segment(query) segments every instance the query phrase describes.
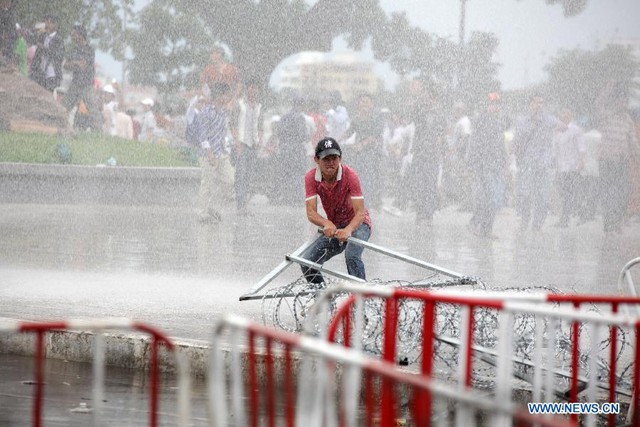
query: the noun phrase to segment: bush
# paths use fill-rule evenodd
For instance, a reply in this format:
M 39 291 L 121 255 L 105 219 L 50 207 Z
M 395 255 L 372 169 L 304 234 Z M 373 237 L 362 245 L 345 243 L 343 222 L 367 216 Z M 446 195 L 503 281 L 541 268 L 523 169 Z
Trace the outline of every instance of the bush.
M 119 166 L 162 167 L 180 167 L 195 166 L 193 153 L 188 153 L 184 150 L 174 149 L 164 145 L 144 143 L 139 141 L 134 141 L 108 136 L 88 133 L 65 137 L 36 134 L 0 132 L 0 162 L 34 163 L 53 164 L 64 162 L 76 165 L 89 165 L 106 164 L 109 159 L 113 157 Z M 68 156 L 60 157 L 60 147 L 64 145 L 68 146 Z

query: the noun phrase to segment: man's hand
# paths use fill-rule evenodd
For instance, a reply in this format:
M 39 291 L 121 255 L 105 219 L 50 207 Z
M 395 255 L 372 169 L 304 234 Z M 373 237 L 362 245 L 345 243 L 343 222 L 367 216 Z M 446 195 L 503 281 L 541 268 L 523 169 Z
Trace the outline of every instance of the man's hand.
M 336 226 L 330 221 L 328 221 L 328 224 L 323 227 L 323 232 L 326 237 L 331 238 L 335 237 L 335 236 L 337 232 L 338 231 Z
M 352 233 L 348 229 L 344 228 L 345 229 L 338 229 L 334 235 L 335 238 L 342 242 L 346 242 L 351 235 Z

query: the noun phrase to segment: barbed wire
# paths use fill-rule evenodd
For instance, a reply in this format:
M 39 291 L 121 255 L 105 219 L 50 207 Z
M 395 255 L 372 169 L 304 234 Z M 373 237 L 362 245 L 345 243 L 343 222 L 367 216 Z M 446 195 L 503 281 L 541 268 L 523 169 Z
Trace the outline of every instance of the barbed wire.
M 262 298 L 262 311 L 263 323 L 291 332 L 302 332 L 306 330 L 319 335 L 321 326 L 317 319 L 309 319 L 310 311 L 324 290 L 343 281 L 326 277 L 323 284 L 310 284 L 302 276 L 293 282 L 283 286 L 270 289 Z M 558 322 L 554 340 L 548 319 L 524 313 L 513 316 L 513 376 L 531 384 L 533 377 L 533 364 L 532 357 L 536 343 L 536 322 L 542 321 L 544 342 L 553 342 L 555 359 L 554 364 L 556 372 L 570 372 L 573 340 L 573 324 L 565 321 Z M 495 387 L 498 336 L 499 314 L 497 310 L 478 307 L 474 312 L 473 344 L 482 350 L 476 352 L 473 375 L 474 387 L 491 389 Z M 441 303 L 436 306 L 436 342 L 434 356 L 437 376 L 450 380 L 454 379 L 458 368 L 459 352 L 459 342 L 461 335 L 461 309 L 459 305 Z M 416 365 L 422 358 L 423 304 L 416 300 L 400 300 L 399 305 L 397 340 L 398 362 L 403 365 Z M 385 304 L 382 298 L 366 298 L 364 305 L 364 324 L 361 343 L 363 351 L 379 357 L 383 352 L 384 322 Z M 370 286 L 384 286 L 429 289 L 452 287 L 467 289 L 471 292 L 489 289 L 485 282 L 473 277 L 454 279 L 444 278 L 437 273 L 413 282 L 398 280 L 389 281 L 373 280 L 366 283 Z M 633 366 L 632 349 L 632 336 L 628 330 L 619 327 L 617 342 L 617 384 L 622 389 L 632 389 L 630 372 Z M 597 377 L 599 382 L 608 383 L 610 335 L 597 344 L 597 354 L 591 355 L 588 346 L 582 345 L 579 351 L 580 377 L 589 377 L 589 357 L 597 357 Z M 491 288 L 492 291 L 519 292 L 545 292 L 563 294 L 562 290 L 549 286 Z M 326 314 L 330 318 L 348 295 L 339 292 L 329 300 Z M 569 389 L 570 375 L 554 375 L 556 390 Z M 580 322 L 578 331 L 582 343 L 591 343 L 590 331 Z M 585 309 L 600 313 L 599 306 L 591 305 Z

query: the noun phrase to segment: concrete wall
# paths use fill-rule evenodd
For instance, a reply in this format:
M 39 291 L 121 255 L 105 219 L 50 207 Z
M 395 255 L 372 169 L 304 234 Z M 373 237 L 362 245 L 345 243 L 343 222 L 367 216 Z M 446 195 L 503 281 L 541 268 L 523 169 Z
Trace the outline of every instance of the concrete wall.
M 69 204 L 147 205 L 172 206 L 195 206 L 200 180 L 200 168 L 161 168 L 55 165 L 12 163 L 0 163 L 0 203 Z

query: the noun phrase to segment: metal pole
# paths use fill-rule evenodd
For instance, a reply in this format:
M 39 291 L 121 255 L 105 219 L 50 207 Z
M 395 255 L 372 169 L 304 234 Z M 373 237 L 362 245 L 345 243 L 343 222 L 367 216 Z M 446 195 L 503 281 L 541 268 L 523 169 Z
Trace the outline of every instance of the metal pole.
M 255 297 L 255 294 L 261 290 L 266 286 L 278 276 L 287 268 L 293 263 L 287 257 L 285 261 L 284 261 L 262 279 L 247 292 L 247 293 L 240 296 L 239 301 L 243 301 L 262 298 L 261 296 Z M 316 238 L 309 241 L 302 245 L 291 254 L 291 256 L 296 256 L 301 254 L 319 238 Z
M 405 261 L 410 263 L 451 277 L 460 279 L 465 277 L 465 275 L 420 260 L 382 247 L 350 236 L 348 242 L 361 246 L 397 259 Z
M 286 259 L 301 265 L 312 268 L 321 272 L 329 274 L 342 279 L 355 281 L 361 283 L 366 283 L 366 280 L 344 273 L 339 272 L 328 269 L 322 266 L 321 264 L 315 263 L 300 257 L 292 255 L 288 255 Z

